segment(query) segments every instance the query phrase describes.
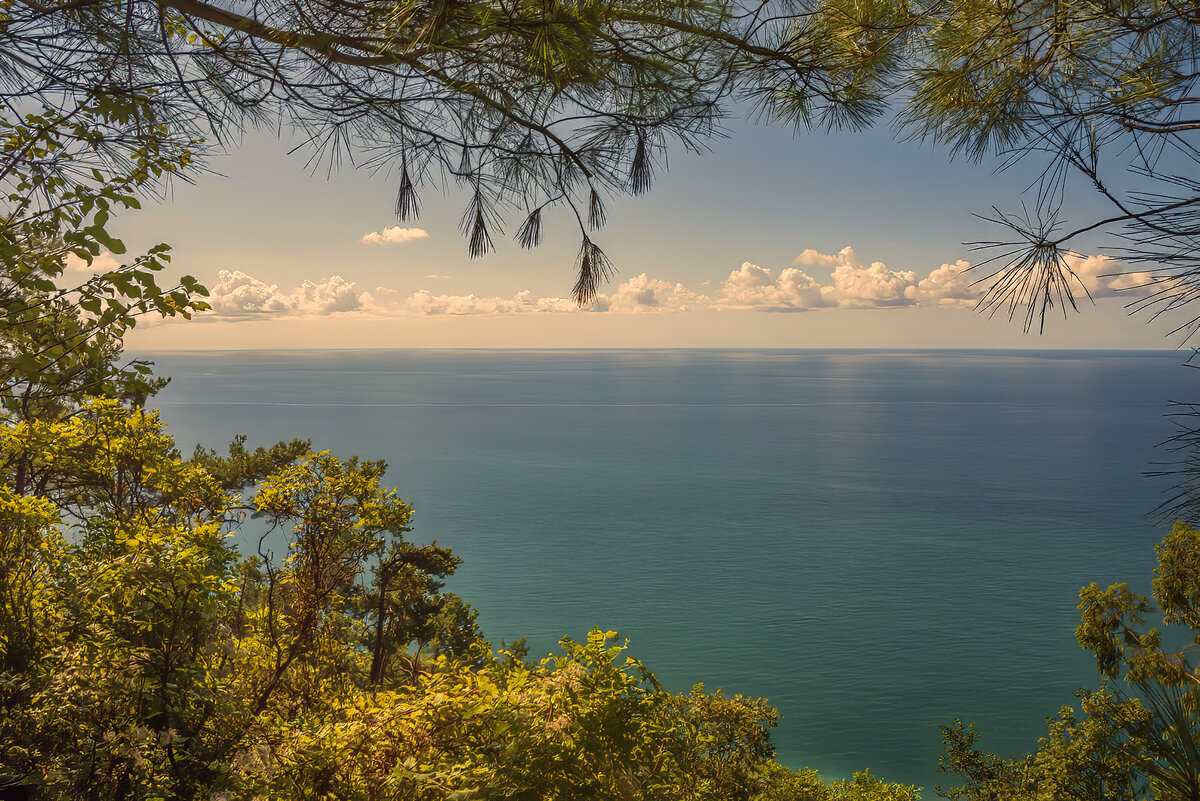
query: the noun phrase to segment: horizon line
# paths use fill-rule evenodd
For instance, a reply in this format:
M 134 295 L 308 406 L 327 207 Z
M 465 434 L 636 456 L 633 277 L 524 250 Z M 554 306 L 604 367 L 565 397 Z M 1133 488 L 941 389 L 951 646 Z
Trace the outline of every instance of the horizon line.
M 1185 354 L 1197 350 L 1193 348 L 1079 347 L 1071 348 L 1031 346 L 916 347 L 825 346 L 815 347 L 763 346 L 583 346 L 555 347 L 551 346 L 503 347 L 463 346 L 380 346 L 376 347 L 294 347 L 198 348 L 125 348 L 124 354 L 154 353 L 169 354 L 270 353 L 394 352 L 426 352 L 430 351 L 449 352 L 659 352 L 666 351 L 721 352 L 756 352 L 767 351 L 790 352 L 960 352 L 1085 353 L 1124 353 Z

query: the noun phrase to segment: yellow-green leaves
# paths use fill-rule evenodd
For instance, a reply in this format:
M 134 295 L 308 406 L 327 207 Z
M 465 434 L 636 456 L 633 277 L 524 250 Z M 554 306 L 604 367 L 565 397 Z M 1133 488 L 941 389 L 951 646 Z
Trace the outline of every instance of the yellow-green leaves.
M 1200 532 L 1182 522 L 1176 522 L 1172 530 L 1156 548 L 1158 563 L 1152 585 L 1154 597 L 1159 602 L 1165 624 L 1183 624 L 1200 633 Z
M 8 486 L 0 485 L 0 673 L 11 671 L 19 673 L 28 667 L 31 661 L 40 658 L 53 642 L 62 621 L 56 618 L 62 611 L 57 607 L 50 585 L 61 570 L 65 556 L 65 544 L 58 530 L 59 514 L 47 499 L 17 495 Z
M 314 638 L 330 612 L 337 610 L 356 589 L 355 583 L 370 557 L 378 557 L 392 538 L 399 538 L 408 529 L 412 508 L 399 499 L 395 491 L 382 490 L 378 482 L 385 465 L 379 462 L 342 461 L 327 452 L 312 453 L 268 476 L 255 495 L 254 506 L 278 527 L 288 531 L 290 541 L 279 587 L 289 605 L 294 637 L 302 639 Z
M 1077 639 L 1083 647 L 1093 652 L 1100 674 L 1111 679 L 1123 676 L 1134 682 L 1157 682 L 1194 684 L 1199 678 L 1188 647 L 1178 651 L 1164 650 L 1159 629 L 1145 626 L 1147 619 L 1156 610 L 1149 599 L 1133 592 L 1127 584 L 1119 583 L 1102 590 L 1096 583 L 1083 588 L 1080 594 L 1081 621 L 1076 630 Z M 1177 522 L 1170 533 L 1156 548 L 1159 561 L 1152 584 L 1153 596 L 1166 626 L 1184 628 L 1193 645 L 1200 640 L 1200 562 L 1197 556 L 1200 535 L 1185 523 Z M 1169 641 L 1179 641 L 1178 633 Z
M 114 399 L 91 399 L 68 421 L 27 420 L 0 431 L 0 458 L 23 461 L 30 481 L 36 480 L 45 494 L 52 494 L 58 507 L 74 516 L 73 523 L 86 531 L 112 527 L 116 522 L 155 519 L 164 517 L 210 519 L 222 513 L 227 502 L 219 486 L 204 471 L 172 456 L 173 440 L 165 433 L 156 412 L 127 409 Z
M 281 798 L 289 787 L 305 787 L 340 798 L 457 799 L 487 798 L 598 799 L 731 799 L 756 797 L 770 785 L 772 764 L 760 749 L 747 747 L 747 739 L 765 738 L 764 719 L 774 715 L 763 703 L 717 697 L 717 707 L 708 705 L 701 690 L 679 698 L 663 692 L 640 664 L 625 657 L 624 647 L 611 644 L 615 633 L 592 631 L 584 644 L 562 640 L 563 653 L 533 666 L 484 658 L 472 668 L 439 658 L 421 685 L 370 691 L 347 686 L 261 731 L 262 746 L 246 746 L 247 753 L 269 753 L 269 768 L 257 760 L 239 763 L 232 778 L 245 794 Z M 687 756 L 693 750 L 723 757 L 744 768 L 740 781 L 732 780 L 733 771 L 699 774 Z M 681 728 L 682 715 L 696 714 L 708 721 L 703 732 Z M 727 726 L 716 721 L 725 712 L 734 714 Z

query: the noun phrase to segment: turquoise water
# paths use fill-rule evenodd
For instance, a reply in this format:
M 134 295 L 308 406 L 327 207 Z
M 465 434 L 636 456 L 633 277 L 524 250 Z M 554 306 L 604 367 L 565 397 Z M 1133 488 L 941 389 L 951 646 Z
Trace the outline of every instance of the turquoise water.
M 840 777 L 867 766 L 879 775 L 933 787 L 940 748 L 939 724 L 976 720 L 988 749 L 1008 753 L 1032 748 L 1046 718 L 1095 676 L 1073 637 L 1078 589 L 1085 583 L 1127 580 L 1146 586 L 1160 529 L 1147 520 L 1164 487 L 1143 476 L 1171 428 L 1161 417 L 1166 402 L 1200 395 L 1181 353 L 745 351 L 325 351 L 151 354 L 172 382 L 157 401 L 183 450 L 198 441 L 218 446 L 242 432 L 256 445 L 301 435 L 320 448 L 389 461 L 389 478 L 416 507 L 416 538 L 452 546 L 466 561 L 450 585 L 480 610 L 480 624 L 492 642 L 526 635 L 536 655 L 594 627 L 619 630 L 667 687 L 681 691 L 693 683 L 768 698 L 785 714 L 774 738 L 781 761 Z

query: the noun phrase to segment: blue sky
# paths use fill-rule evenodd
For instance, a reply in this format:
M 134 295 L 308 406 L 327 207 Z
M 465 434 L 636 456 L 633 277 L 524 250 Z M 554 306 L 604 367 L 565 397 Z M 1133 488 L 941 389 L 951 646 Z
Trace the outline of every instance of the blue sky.
M 510 239 L 518 220 L 496 239 L 497 252 L 472 261 L 457 227 L 465 197 L 424 189 L 421 219 L 400 224 L 392 217 L 396 176 L 357 171 L 345 165 L 330 177 L 306 164 L 305 153 L 286 153 L 295 141 L 254 131 L 192 186 L 179 184 L 167 201 L 121 219 L 119 227 L 132 251 L 163 241 L 173 244 L 177 269 L 193 274 L 214 290 L 215 311 L 194 324 L 167 323 L 140 328 L 129 341 L 137 348 L 339 347 L 1173 347 L 1166 325 L 1128 318 L 1122 307 L 1132 296 L 1112 291 L 1100 274 L 1120 268 L 1103 259 L 1105 239 L 1085 243 L 1080 269 L 1101 299 L 1065 321 L 1057 317 L 1041 337 L 971 311 L 975 273 L 960 271 L 982 257 L 961 243 L 997 237 L 995 227 L 974 217 L 996 206 L 1014 210 L 1036 174 L 1033 163 L 997 174 L 993 165 L 953 161 L 925 144 L 900 141 L 886 126 L 857 134 L 801 134 L 735 121 L 708 154 L 674 153 L 649 195 L 609 201 L 609 223 L 596 238 L 620 270 L 595 308 L 580 311 L 567 303 L 578 239 L 566 215 L 549 215 L 541 248 L 524 252 Z M 1088 222 L 1106 211 L 1086 189 L 1073 192 L 1065 216 L 1069 222 Z

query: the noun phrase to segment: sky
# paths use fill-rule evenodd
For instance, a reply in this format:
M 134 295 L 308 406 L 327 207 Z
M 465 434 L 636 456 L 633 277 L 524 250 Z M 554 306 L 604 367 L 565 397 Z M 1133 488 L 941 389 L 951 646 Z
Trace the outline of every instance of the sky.
M 173 245 L 173 271 L 194 275 L 211 290 L 213 310 L 190 322 L 143 323 L 127 340 L 133 349 L 456 347 L 465 348 L 643 347 L 926 348 L 1171 348 L 1170 325 L 1127 313 L 1129 280 L 1102 277 L 1126 268 L 1105 254 L 1106 240 L 1086 241 L 1074 266 L 1096 299 L 1069 316 L 1052 318 L 1042 334 L 974 310 L 982 274 L 966 268 L 986 258 L 964 242 L 996 239 L 1003 233 L 979 217 L 999 208 L 1017 210 L 1036 174 L 1033 163 L 998 173 L 994 164 L 956 161 L 926 144 L 903 141 L 885 126 L 862 133 L 801 134 L 735 121 L 706 154 L 674 153 L 649 195 L 611 199 L 608 224 L 595 238 L 619 270 L 594 304 L 582 310 L 569 301 L 578 233 L 563 213 L 546 217 L 542 247 L 522 251 L 508 234 L 495 236 L 496 252 L 472 260 L 457 226 L 467 197 L 424 189 L 421 218 L 400 223 L 393 216 L 397 177 L 343 167 L 332 175 L 312 169 L 287 135 L 253 131 L 192 185 L 177 183 L 163 202 L 124 215 L 114 227 L 133 253 L 164 241 Z M 1065 222 L 1089 222 L 1107 212 L 1087 190 L 1069 195 Z

